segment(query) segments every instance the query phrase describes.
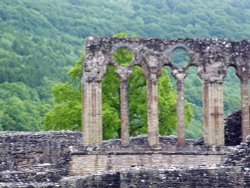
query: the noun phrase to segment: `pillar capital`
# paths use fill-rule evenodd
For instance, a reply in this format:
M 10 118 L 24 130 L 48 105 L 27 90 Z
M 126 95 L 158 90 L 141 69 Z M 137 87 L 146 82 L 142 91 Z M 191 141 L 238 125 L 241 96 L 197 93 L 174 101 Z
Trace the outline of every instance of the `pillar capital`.
M 86 82 L 90 82 L 94 81 L 97 82 L 101 82 L 103 77 L 106 72 L 106 63 L 107 65 L 106 59 L 103 53 L 99 51 L 94 54 L 91 53 L 86 55 L 85 59 L 83 63 L 83 70 L 82 79 L 86 81 Z
M 161 73 L 161 57 L 160 59 L 159 54 L 148 53 L 144 55 L 144 65 L 142 67 L 142 71 L 145 77 L 147 77 L 153 80 L 158 79 L 160 77 Z
M 250 77 L 250 68 L 248 64 L 248 62 L 244 61 L 239 61 L 239 62 L 236 67 L 236 74 L 239 78 L 240 80 L 245 81 L 243 80 L 248 80 Z
M 240 79 L 243 84 L 248 84 L 248 82 L 249 78 L 247 77 L 241 77 Z
M 180 69 L 176 69 L 172 70 L 172 74 L 175 79 L 181 81 L 182 81 L 186 78 L 187 74 L 187 73 L 186 69 L 184 69 L 178 68 Z
M 206 82 L 217 83 L 223 83 L 225 76 L 226 78 L 227 67 L 223 61 L 215 61 L 212 59 L 209 60 L 211 61 L 207 60 L 206 63 L 200 65 L 197 70 L 199 72 L 197 73 L 202 80 Z
M 123 81 L 127 81 L 128 80 L 130 75 L 131 75 L 132 71 L 133 70 L 126 67 L 117 67 L 116 72 L 116 73 Z
M 226 74 L 222 73 L 213 73 L 215 72 L 210 73 L 198 72 L 199 77 L 205 82 L 208 83 L 221 83 L 221 85 L 224 81 L 224 77 L 225 79 Z

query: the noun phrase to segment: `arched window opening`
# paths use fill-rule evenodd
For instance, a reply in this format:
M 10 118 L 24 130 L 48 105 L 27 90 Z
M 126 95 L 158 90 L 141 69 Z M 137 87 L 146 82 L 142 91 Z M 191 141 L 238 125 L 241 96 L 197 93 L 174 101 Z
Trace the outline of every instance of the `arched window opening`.
M 120 137 L 120 114 L 119 116 L 120 110 L 119 93 L 120 80 L 116 74 L 115 71 L 115 67 L 110 65 L 107 68 L 106 73 L 102 81 L 102 101 L 103 105 L 102 106 L 102 113 L 103 119 L 102 117 L 103 129 L 103 138 L 104 140 L 118 138 Z
M 203 112 L 202 91 L 202 82 L 198 75 L 197 74 L 197 68 L 192 66 L 193 67 L 189 67 L 188 72 L 188 74 L 185 80 L 185 99 L 186 101 L 185 106 L 188 110 L 185 111 L 186 115 L 185 124 L 187 125 L 185 130 L 186 134 L 186 138 L 193 139 L 203 138 Z
M 132 73 L 129 78 L 128 85 L 129 83 L 129 92 L 128 96 L 129 100 L 129 132 L 131 136 L 135 136 L 143 134 L 147 134 L 147 93 L 146 80 L 142 73 L 141 67 L 135 66 L 134 65 Z
M 159 79 L 158 84 L 158 97 L 159 115 L 158 113 L 159 119 L 159 131 L 160 135 L 171 135 L 176 134 L 176 125 L 177 121 L 176 108 L 176 93 L 175 89 L 176 87 L 175 80 L 171 74 L 171 69 L 167 68 L 169 67 L 166 67 L 162 68 L 162 73 Z
M 125 47 L 122 47 L 118 49 L 114 52 L 113 57 L 116 63 L 121 66 L 123 67 L 127 67 L 128 66 L 132 63 L 133 57 L 132 53 L 129 49 Z
M 180 68 L 184 67 L 188 64 L 190 59 L 187 53 L 184 49 L 180 48 L 176 48 L 178 49 L 175 49 L 172 53 L 170 58 L 172 63 L 177 67 Z

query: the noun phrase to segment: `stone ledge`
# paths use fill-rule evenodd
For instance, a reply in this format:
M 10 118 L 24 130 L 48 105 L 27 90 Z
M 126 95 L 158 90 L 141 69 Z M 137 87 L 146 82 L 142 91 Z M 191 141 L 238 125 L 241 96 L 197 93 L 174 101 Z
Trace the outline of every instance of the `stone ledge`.
M 134 151 L 130 152 L 122 151 L 115 151 L 113 152 L 111 151 L 103 153 L 96 151 L 98 152 L 89 152 L 89 153 L 85 151 L 73 151 L 71 154 L 72 156 L 77 155 L 75 156 L 86 155 L 121 155 L 150 155 L 154 154 L 171 155 L 206 155 L 226 155 L 229 153 L 225 151 L 221 152 L 215 152 L 211 151 L 201 152 L 183 151 L 178 152 L 164 151 L 140 151 L 136 152 Z
M 81 175 L 83 176 L 98 173 L 102 173 L 108 171 L 119 171 L 125 169 L 140 167 L 145 167 L 149 168 L 154 167 L 161 167 L 172 166 L 187 167 L 210 166 L 220 165 L 223 161 L 225 157 L 225 154 L 215 154 L 215 153 L 211 155 L 207 154 L 187 154 L 165 153 L 157 152 L 159 153 L 124 153 L 104 154 L 98 155 L 100 154 L 94 154 L 72 155 L 70 163 L 70 175 L 76 176 Z
M 123 154 L 144 154 L 157 153 L 174 154 L 184 154 L 182 155 L 189 154 L 205 154 L 203 155 L 210 154 L 226 154 L 231 151 L 231 147 L 219 146 L 208 146 L 204 145 L 203 140 L 193 140 L 187 139 L 185 145 L 179 148 L 176 144 L 178 139 L 174 136 L 161 136 L 159 145 L 158 149 L 151 148 L 147 142 L 147 136 L 140 136 L 131 138 L 128 146 L 121 146 L 121 140 L 119 139 L 103 141 L 101 146 L 95 147 L 83 146 L 71 147 L 71 155 L 80 155 L 95 154 L 99 155 L 118 154 L 116 155 Z

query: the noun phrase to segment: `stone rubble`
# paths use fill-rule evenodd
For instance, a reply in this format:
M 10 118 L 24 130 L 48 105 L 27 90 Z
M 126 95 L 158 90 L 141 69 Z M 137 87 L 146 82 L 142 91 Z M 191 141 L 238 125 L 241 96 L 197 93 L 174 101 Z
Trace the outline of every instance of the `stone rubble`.
M 249 172 L 250 166 L 250 135 L 248 135 L 247 138 L 246 143 L 242 143 L 234 148 L 233 148 L 232 152 L 230 152 L 227 156 L 226 160 L 225 161 L 225 165 L 230 166 L 237 166 L 241 167 L 243 171 Z M 250 173 L 249 174 L 250 176 Z
M 225 137 L 225 145 L 228 146 L 234 146 L 239 145 L 242 141 L 242 131 L 241 114 L 241 110 L 239 110 L 229 115 L 225 120 L 225 133 L 224 131 Z
M 133 168 L 117 172 L 109 172 L 101 174 L 97 174 L 83 177 L 79 176 L 68 177 L 64 178 L 60 181 L 60 185 L 64 188 L 80 188 L 78 187 L 91 188 L 93 187 L 98 188 L 141 188 L 148 187 L 161 188 L 170 187 L 168 188 L 183 187 L 187 188 L 196 187 L 221 187 L 225 188 L 232 187 L 249 187 L 250 185 L 249 177 L 243 174 L 241 174 L 239 169 L 232 168 L 228 167 L 218 167 L 208 168 L 204 167 L 192 169 L 181 168 L 175 167 L 170 168 Z
M 52 131 L 50 132 L 40 132 L 36 133 L 20 132 L 0 132 L 0 187 L 8 188 L 27 187 L 31 188 L 32 187 L 46 188 L 59 187 L 58 181 L 64 176 L 68 175 L 69 168 L 68 163 L 70 159 L 70 154 L 69 147 L 80 145 L 82 141 L 82 134 L 78 132 L 66 131 Z

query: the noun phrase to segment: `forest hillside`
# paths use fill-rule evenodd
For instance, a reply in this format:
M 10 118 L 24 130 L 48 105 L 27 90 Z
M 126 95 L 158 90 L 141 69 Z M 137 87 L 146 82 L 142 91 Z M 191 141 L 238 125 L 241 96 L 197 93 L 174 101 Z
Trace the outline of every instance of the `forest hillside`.
M 158 1 L 152 0 L 46 0 L 0 0 L 0 130 L 31 131 L 38 131 L 42 129 L 45 114 L 53 109 L 54 101 L 51 92 L 52 86 L 59 82 L 66 82 L 70 79 L 67 73 L 80 57 L 83 51 L 84 41 L 87 36 L 111 36 L 122 32 L 140 37 L 151 37 L 167 39 L 180 38 L 228 38 L 234 40 L 250 38 L 250 0 L 226 0 L 222 1 L 212 0 L 208 1 L 200 0 L 164 0 Z M 201 81 L 195 73 L 195 69 L 192 69 L 185 82 L 186 88 L 186 98 L 193 110 L 193 118 L 187 127 L 187 137 L 200 137 L 202 133 L 202 123 L 201 114 L 202 110 L 201 89 Z M 224 94 L 225 104 L 225 115 L 240 108 L 240 99 L 239 80 L 235 75 L 234 69 L 230 69 L 225 82 Z

